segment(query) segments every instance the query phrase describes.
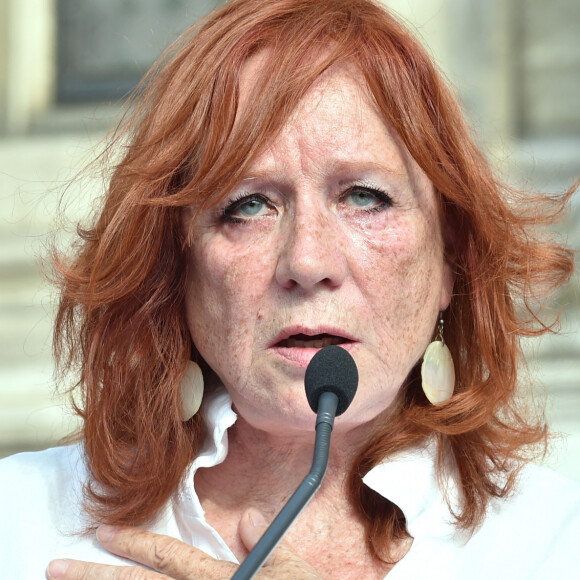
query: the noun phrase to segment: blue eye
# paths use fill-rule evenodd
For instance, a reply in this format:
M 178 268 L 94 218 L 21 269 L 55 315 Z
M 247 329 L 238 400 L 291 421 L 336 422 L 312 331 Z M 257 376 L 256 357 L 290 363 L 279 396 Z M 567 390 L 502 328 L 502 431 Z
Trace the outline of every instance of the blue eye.
M 232 200 L 222 212 L 222 220 L 233 223 L 240 223 L 250 219 L 268 215 L 274 209 L 264 196 L 257 194 L 243 195 L 241 198 Z
M 367 207 L 373 205 L 377 201 L 374 195 L 366 191 L 356 191 L 350 194 L 350 198 L 353 204 L 359 207 Z
M 345 203 L 349 206 L 362 209 L 366 211 L 378 211 L 392 206 L 392 201 L 388 195 L 381 191 L 372 187 L 354 186 L 346 191 L 342 196 Z
M 263 209 L 265 205 L 263 202 L 257 199 L 252 199 L 240 204 L 237 208 L 239 213 L 249 217 L 253 217 L 259 215 Z

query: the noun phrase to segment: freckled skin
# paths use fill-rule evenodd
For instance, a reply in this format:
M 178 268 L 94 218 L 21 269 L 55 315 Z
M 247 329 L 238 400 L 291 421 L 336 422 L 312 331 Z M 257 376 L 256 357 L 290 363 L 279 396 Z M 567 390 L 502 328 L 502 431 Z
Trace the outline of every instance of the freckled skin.
M 252 427 L 268 432 L 307 433 L 311 438 L 313 417 L 303 392 L 304 369 L 277 356 L 271 348 L 281 330 L 294 324 L 314 328 L 327 325 L 344 330 L 357 341 L 351 352 L 358 366 L 360 377 L 358 393 L 347 413 L 337 419 L 335 430 L 344 432 L 373 420 L 390 405 L 406 376 L 421 357 L 432 336 L 438 311 L 448 307 L 453 283 L 449 265 L 444 261 L 442 235 L 433 186 L 365 97 L 356 71 L 336 67 L 319 79 L 276 139 L 253 161 L 249 174 L 221 206 L 246 194 L 262 194 L 269 202 L 257 216 L 245 217 L 243 223 L 231 223 L 220 219 L 220 208 L 203 213 L 194 227 L 189 257 L 187 316 L 192 338 L 201 355 L 216 372 L 233 397 L 236 410 Z M 343 193 L 353 183 L 369 183 L 390 195 L 393 205 L 374 212 L 355 205 Z M 251 83 L 253 66 L 247 66 L 242 86 L 242 104 L 245 83 Z

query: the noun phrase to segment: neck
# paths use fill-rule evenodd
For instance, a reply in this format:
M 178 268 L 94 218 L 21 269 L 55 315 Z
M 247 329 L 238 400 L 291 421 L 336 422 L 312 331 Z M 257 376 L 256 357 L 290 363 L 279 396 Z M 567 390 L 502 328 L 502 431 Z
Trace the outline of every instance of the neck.
M 212 468 L 200 470 L 196 477 L 196 488 L 201 497 L 206 497 L 219 504 L 224 508 L 229 507 L 242 510 L 252 506 L 258 509 L 267 517 L 275 515 L 308 473 L 312 463 L 315 435 L 313 415 L 312 431 L 287 435 L 256 429 L 241 417 L 228 432 L 228 454 L 224 462 Z M 311 503 L 327 503 L 348 505 L 348 476 L 363 444 L 368 441 L 374 425 L 364 425 L 344 432 L 337 428 L 333 434 L 328 466 L 322 485 Z
M 269 523 L 277 515 L 309 471 L 312 461 L 315 435 L 314 424 L 311 432 L 287 436 L 256 429 L 241 417 L 228 432 L 229 451 L 224 462 L 211 468 L 198 470 L 195 477 L 195 486 L 208 522 L 219 532 L 239 559 L 243 560 L 248 553 L 239 536 L 238 526 L 243 513 L 249 508 L 258 509 Z M 328 468 L 321 487 L 292 526 L 285 537 L 297 554 L 316 567 L 326 577 L 352 578 L 345 574 L 344 561 L 356 561 L 365 578 L 383 578 L 390 566 L 378 560 L 368 551 L 365 526 L 358 508 L 351 502 L 348 486 L 348 477 L 361 448 L 369 440 L 375 425 L 365 425 L 349 430 L 337 428 L 332 438 Z M 330 559 L 321 556 L 321 550 L 333 555 Z M 343 559 L 335 557 L 337 553 L 345 555 Z

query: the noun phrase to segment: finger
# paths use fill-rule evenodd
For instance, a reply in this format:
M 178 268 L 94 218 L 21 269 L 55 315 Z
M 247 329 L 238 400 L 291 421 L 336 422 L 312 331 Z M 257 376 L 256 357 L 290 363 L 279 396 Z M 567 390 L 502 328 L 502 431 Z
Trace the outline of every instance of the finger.
M 287 542 L 282 541 L 272 553 L 264 565 L 261 572 L 260 579 L 266 580 L 270 579 L 275 580 L 289 579 L 312 580 L 321 580 L 321 577 L 316 569 L 294 552 Z
M 268 528 L 268 525 L 263 515 L 257 510 L 253 508 L 249 508 L 243 515 L 240 521 L 239 528 L 239 534 L 246 548 L 251 551 Z M 282 540 L 277 547 L 268 558 L 267 562 L 270 563 L 290 558 L 297 557 L 290 547 Z
M 246 548 L 251 551 L 268 528 L 268 525 L 263 515 L 257 510 L 253 508 L 249 508 L 243 515 L 240 521 L 239 528 L 240 536 Z M 272 561 L 297 557 L 295 553 L 283 539 L 267 560 L 272 563 Z
M 209 556 L 200 550 L 193 547 L 172 537 L 156 534 L 135 527 L 123 527 L 101 526 L 97 531 L 97 537 L 103 546 L 112 553 L 144 565 L 177 580 L 211 580 L 231 577 L 237 566 L 229 562 L 219 561 Z
M 264 580 L 271 578 L 278 580 L 285 579 L 320 580 L 320 576 L 314 568 L 294 552 L 287 542 L 282 540 L 266 561 L 258 577 Z M 240 521 L 239 528 L 239 534 L 245 546 L 248 550 L 252 549 L 267 529 L 268 525 L 262 514 L 257 510 L 250 508 L 245 512 Z
M 135 566 L 122 566 L 120 567 L 66 559 L 68 560 L 53 560 L 48 566 L 45 577 L 49 580 L 155 580 L 168 579 L 167 576 Z
M 251 551 L 256 544 L 267 529 L 268 525 L 263 515 L 257 509 L 250 508 L 245 512 L 240 520 L 239 527 L 239 533 L 244 545 L 248 551 Z

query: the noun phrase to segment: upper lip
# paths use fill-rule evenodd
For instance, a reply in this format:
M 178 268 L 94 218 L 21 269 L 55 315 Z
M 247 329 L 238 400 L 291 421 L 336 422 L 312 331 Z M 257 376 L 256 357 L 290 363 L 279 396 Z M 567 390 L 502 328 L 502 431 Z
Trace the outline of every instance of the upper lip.
M 300 335 L 312 337 L 320 335 L 330 335 L 345 339 L 347 341 L 356 341 L 356 339 L 349 333 L 343 329 L 326 325 L 315 326 L 296 325 L 283 328 L 272 342 L 270 346 L 275 346 L 286 339 Z

